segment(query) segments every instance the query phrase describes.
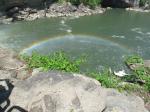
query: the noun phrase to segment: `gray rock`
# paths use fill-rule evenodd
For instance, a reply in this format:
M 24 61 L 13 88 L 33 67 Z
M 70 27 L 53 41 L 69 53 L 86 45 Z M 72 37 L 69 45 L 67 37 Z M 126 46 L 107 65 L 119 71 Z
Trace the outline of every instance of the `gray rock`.
M 31 77 L 26 80 L 17 82 L 10 96 L 10 98 L 11 106 L 16 105 L 21 107 L 25 109 L 30 112 L 149 112 L 144 108 L 144 103 L 142 99 L 136 96 L 123 93 L 119 93 L 119 92 L 113 89 L 106 89 L 101 87 L 100 83 L 93 79 L 77 74 L 70 74 L 54 72 L 46 72 L 48 73 L 43 73 L 37 74 Z
M 6 70 L 10 70 L 17 69 L 23 66 L 25 64 L 16 58 L 17 56 L 16 55 L 13 51 L 5 49 L 0 48 L 0 68 L 2 68 Z
M 150 68 L 150 60 L 144 60 L 144 66 Z
M 17 79 L 21 80 L 25 79 L 30 76 L 30 75 L 26 69 L 26 67 L 23 62 L 18 59 L 17 58 L 16 54 L 13 51 L 5 49 L 0 48 L 0 79 L 8 79 L 13 82 L 15 83 L 17 80 Z
M 104 112 L 149 112 L 145 109 L 143 100 L 139 97 L 137 96 L 125 94 L 122 93 L 122 94 L 112 89 L 107 89 L 106 92 L 107 90 L 106 104 L 106 108 Z
M 65 75 L 58 73 L 54 72 L 51 72 L 47 73 L 42 73 L 32 77 L 24 81 L 21 81 L 16 84 L 10 97 L 11 106 L 12 105 L 17 105 L 29 111 L 30 112 L 72 112 L 70 111 L 79 112 L 101 112 L 105 107 L 105 97 L 106 93 L 97 81 L 80 75 L 75 74 L 77 75 L 65 74 Z

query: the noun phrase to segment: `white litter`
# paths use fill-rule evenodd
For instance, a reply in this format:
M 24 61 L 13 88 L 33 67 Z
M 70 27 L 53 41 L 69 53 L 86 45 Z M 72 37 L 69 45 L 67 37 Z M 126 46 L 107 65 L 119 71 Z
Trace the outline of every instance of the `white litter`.
M 117 72 L 115 71 L 114 70 L 114 75 L 121 77 L 128 75 L 130 74 L 125 73 L 125 70 L 122 70 Z
M 67 32 L 70 33 L 73 31 L 69 29 L 68 28 Z

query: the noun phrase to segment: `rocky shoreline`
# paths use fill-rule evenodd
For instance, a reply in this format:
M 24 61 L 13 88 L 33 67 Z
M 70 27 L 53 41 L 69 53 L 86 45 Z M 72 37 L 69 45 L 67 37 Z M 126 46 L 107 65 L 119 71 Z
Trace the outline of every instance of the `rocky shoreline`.
M 103 8 L 100 6 L 95 7 L 95 9 L 92 9 L 88 6 L 83 5 L 85 4 L 81 4 L 78 6 L 72 5 L 71 3 L 67 2 L 62 4 L 59 3 L 55 3 L 51 4 L 45 8 L 40 9 L 28 7 L 17 7 L 17 6 L 10 9 L 5 12 L 0 12 L 0 24 L 10 24 L 11 22 L 20 21 L 31 21 L 42 18 L 60 17 L 67 17 L 69 16 L 77 18 L 81 16 L 85 16 L 97 14 L 101 14 L 108 10 L 113 9 L 110 7 Z M 125 8 L 126 11 L 144 12 L 145 12 L 149 13 L 150 11 L 149 9 L 145 9 L 137 7 L 131 7 L 129 8 Z
M 94 9 L 92 9 L 88 6 L 84 6 L 86 5 L 80 4 L 79 6 L 75 6 L 68 2 L 66 3 L 61 4 L 57 3 L 54 3 L 49 6 L 47 7 L 49 8 L 41 9 L 37 9 L 26 7 L 28 8 L 23 8 L 15 7 L 9 10 L 3 14 L 1 14 L 2 16 L 0 18 L 0 23 L 9 24 L 10 22 L 19 21 L 25 20 L 26 21 L 30 21 L 35 20 L 41 18 L 43 18 L 48 17 L 46 18 L 55 17 L 65 17 L 70 16 L 77 17 L 77 18 L 81 16 L 97 14 L 103 13 L 106 9 L 102 8 L 100 7 L 102 6 L 98 6 Z

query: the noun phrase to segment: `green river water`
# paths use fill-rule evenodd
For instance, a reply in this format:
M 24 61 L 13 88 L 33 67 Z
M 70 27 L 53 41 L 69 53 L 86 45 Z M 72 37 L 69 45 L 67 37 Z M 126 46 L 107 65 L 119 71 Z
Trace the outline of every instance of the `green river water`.
M 137 54 L 141 56 L 145 59 L 150 59 L 150 13 L 129 12 L 124 10 L 114 9 L 115 10 L 110 10 L 102 14 L 95 15 L 91 16 L 79 17 L 80 18 L 74 17 L 57 18 L 41 19 L 29 22 L 17 22 L 12 24 L 6 25 L 0 25 L 0 47 L 10 48 L 20 53 L 27 53 L 31 54 L 35 50 L 41 54 L 45 54 L 53 52 L 62 50 L 69 54 L 72 58 L 76 58 L 82 55 L 87 55 L 87 62 L 81 67 L 82 71 L 98 71 L 105 67 L 110 67 L 116 70 L 121 70 L 126 68 L 123 61 L 125 56 L 133 54 Z

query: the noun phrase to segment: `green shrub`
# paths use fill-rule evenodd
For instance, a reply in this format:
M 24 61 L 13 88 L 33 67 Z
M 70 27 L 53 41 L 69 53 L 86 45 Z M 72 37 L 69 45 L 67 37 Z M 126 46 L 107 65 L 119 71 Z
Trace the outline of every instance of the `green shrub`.
M 134 73 L 135 74 L 122 77 L 118 77 L 113 74 L 109 69 L 106 69 L 102 71 L 99 73 L 88 73 L 88 77 L 89 76 L 95 79 L 100 82 L 102 86 L 109 88 L 115 88 L 119 90 L 134 91 L 139 89 L 137 88 L 145 88 L 146 91 L 150 92 L 150 69 L 146 68 L 143 66 L 133 70 Z M 73 60 L 63 52 L 56 52 L 52 54 L 46 55 L 41 55 L 35 52 L 33 52 L 31 56 L 23 55 L 21 56 L 25 61 L 27 64 L 29 69 L 39 68 L 43 68 L 43 70 L 56 70 L 68 72 L 80 72 L 80 66 L 84 61 L 85 63 L 85 59 L 86 58 L 82 57 L 79 59 Z M 143 59 L 140 59 L 142 58 L 136 56 L 136 57 L 128 57 L 126 63 L 131 64 L 138 63 L 143 64 Z M 145 83 L 141 85 L 136 81 L 140 80 L 144 82 Z M 123 82 L 126 82 L 126 84 L 123 84 Z M 128 83 L 129 82 L 131 83 Z
M 137 64 L 141 65 L 137 67 L 133 70 L 132 71 L 136 74 L 133 75 L 132 80 L 134 79 L 134 80 L 138 79 L 144 82 L 143 88 L 144 86 L 146 90 L 150 92 L 150 68 L 148 68 L 144 67 L 144 61 L 141 57 L 137 56 L 131 56 L 127 58 L 126 61 L 127 65 L 132 65 Z M 136 83 L 136 82 L 137 81 L 133 82 Z
M 147 0 L 140 0 L 139 4 L 140 6 L 141 7 L 145 5 L 147 1 L 148 3 L 148 0 Z
M 27 63 L 28 67 L 28 68 L 32 69 L 37 68 L 41 68 L 41 67 L 45 70 L 59 70 L 67 72 L 79 72 L 79 70 L 80 64 L 84 62 L 83 58 L 81 59 L 75 60 L 71 60 L 71 58 L 67 56 L 64 52 L 56 52 L 53 54 L 45 55 L 41 55 L 35 52 L 30 56 L 24 55 L 22 56 L 26 63 Z
M 101 0 L 58 0 L 59 3 L 69 2 L 74 5 L 78 5 L 77 6 L 81 4 L 87 5 L 91 7 L 92 8 L 94 8 L 100 4 Z
M 125 61 L 127 64 L 127 65 L 138 64 L 143 64 L 145 62 L 143 60 L 140 56 L 135 55 L 127 57 Z
M 104 70 L 100 73 L 91 73 L 90 76 L 95 79 L 99 81 L 100 82 L 102 86 L 109 88 L 117 88 L 118 85 L 120 81 L 120 79 L 118 78 L 107 69 Z

